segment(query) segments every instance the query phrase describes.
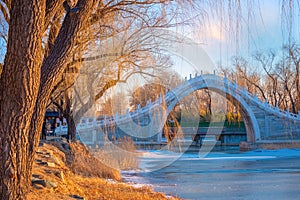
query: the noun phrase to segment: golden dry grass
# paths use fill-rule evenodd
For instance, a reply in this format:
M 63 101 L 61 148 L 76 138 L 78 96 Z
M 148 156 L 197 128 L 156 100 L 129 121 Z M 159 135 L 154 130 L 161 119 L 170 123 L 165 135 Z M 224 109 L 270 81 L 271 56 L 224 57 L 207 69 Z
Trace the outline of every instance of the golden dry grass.
M 168 199 L 165 195 L 161 193 L 157 193 L 150 189 L 145 187 L 139 188 L 135 188 L 131 186 L 127 185 L 123 183 L 112 183 L 100 178 L 93 178 L 83 177 L 78 175 L 72 174 L 72 177 L 67 177 L 65 182 L 56 189 L 46 189 L 48 188 L 38 189 L 32 188 L 32 189 L 29 195 L 29 199 L 37 200 L 41 200 L 43 199 L 47 200 L 62 199 L 75 199 L 70 197 L 73 195 L 77 195 L 89 200 L 106 199 L 123 199 L 130 200 L 134 199 L 139 200 L 150 200 L 154 199 L 158 200 L 163 199 Z
M 33 185 L 28 196 L 28 199 L 37 200 L 46 200 L 73 199 L 71 195 L 77 195 L 82 197 L 86 200 L 115 199 L 121 199 L 152 200 L 169 199 L 164 194 L 155 192 L 151 189 L 146 187 L 138 188 L 133 187 L 119 181 L 110 181 L 101 177 L 117 179 L 118 180 L 120 179 L 120 175 L 119 171 L 111 169 L 101 163 L 88 152 L 84 145 L 76 143 L 74 144 L 70 144 L 70 149 L 64 147 L 60 144 L 45 144 L 39 148 L 39 153 L 37 153 L 36 160 L 33 167 L 33 173 L 35 177 L 57 183 L 57 188 L 48 188 L 38 185 Z M 55 167 L 50 167 L 39 162 L 43 161 L 55 163 Z
M 136 152 L 136 150 L 135 146 L 133 142 L 130 138 L 124 138 L 120 140 L 119 140 L 117 144 L 111 143 L 106 143 L 103 147 L 94 149 L 91 149 L 91 151 L 95 157 L 105 165 L 112 168 L 119 170 L 137 169 L 139 161 L 138 159 L 139 153 Z

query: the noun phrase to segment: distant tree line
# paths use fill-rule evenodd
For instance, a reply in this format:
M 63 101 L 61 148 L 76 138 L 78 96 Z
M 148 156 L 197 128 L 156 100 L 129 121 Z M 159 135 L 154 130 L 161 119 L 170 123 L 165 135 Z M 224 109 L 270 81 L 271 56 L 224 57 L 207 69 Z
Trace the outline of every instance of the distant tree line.
M 281 109 L 297 114 L 300 109 L 300 45 L 293 43 L 293 44 L 284 46 L 278 53 L 272 51 L 261 53 L 256 53 L 253 57 L 254 62 L 251 63 L 242 57 L 233 57 L 233 66 L 229 68 L 222 68 L 221 74 L 245 88 L 252 94 L 274 106 L 276 106 Z

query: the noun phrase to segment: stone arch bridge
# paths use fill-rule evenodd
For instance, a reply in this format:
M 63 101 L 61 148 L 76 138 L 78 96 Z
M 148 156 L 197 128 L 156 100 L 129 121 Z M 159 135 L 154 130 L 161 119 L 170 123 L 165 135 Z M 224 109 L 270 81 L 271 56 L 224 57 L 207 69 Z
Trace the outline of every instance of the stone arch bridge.
M 211 74 L 197 76 L 197 74 L 193 78 L 190 74 L 190 78 L 164 95 L 160 95 L 160 98 L 154 102 L 148 102 L 147 106 L 138 109 L 134 112 L 128 112 L 123 115 L 116 115 L 112 117 L 107 117 L 100 119 L 94 118 L 82 119 L 78 125 L 77 129 L 83 141 L 89 143 L 94 143 L 102 138 L 109 133 L 113 132 L 117 135 L 125 135 L 136 139 L 133 141 L 162 143 L 162 129 L 168 115 L 179 101 L 196 90 L 208 89 L 224 96 L 225 98 L 233 100 L 234 104 L 240 106 L 241 110 L 241 114 L 246 127 L 247 141 L 253 143 L 261 141 L 286 140 L 296 140 L 300 139 L 300 111 L 296 114 L 285 111 L 271 105 L 264 101 L 261 101 L 257 96 L 250 94 L 247 90 L 228 80 L 224 77 L 221 77 Z

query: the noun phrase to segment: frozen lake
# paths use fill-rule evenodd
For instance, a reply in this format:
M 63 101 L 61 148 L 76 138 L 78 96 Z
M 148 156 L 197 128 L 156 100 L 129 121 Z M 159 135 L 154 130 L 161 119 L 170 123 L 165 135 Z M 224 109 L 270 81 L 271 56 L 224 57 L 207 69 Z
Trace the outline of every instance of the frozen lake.
M 141 184 L 145 184 L 154 188 L 154 190 L 162 192 L 185 199 L 269 199 L 300 199 L 300 149 L 284 149 L 282 150 L 259 150 L 241 153 L 239 152 L 212 152 L 206 155 L 203 155 L 196 152 L 182 154 L 165 151 L 145 151 L 141 159 L 140 169 L 136 171 L 123 172 L 123 176 L 125 181 Z

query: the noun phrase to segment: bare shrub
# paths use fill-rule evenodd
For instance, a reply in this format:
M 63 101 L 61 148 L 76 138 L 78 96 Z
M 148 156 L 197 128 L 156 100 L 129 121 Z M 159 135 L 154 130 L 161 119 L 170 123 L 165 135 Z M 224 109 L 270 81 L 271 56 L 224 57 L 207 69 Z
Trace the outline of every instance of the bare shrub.
M 109 178 L 117 180 L 121 180 L 121 176 L 119 171 L 105 165 L 92 155 L 88 150 L 84 144 L 78 142 L 74 143 L 61 143 L 57 142 L 52 144 L 56 146 L 65 153 L 66 157 L 66 163 L 69 168 L 76 174 L 88 177 L 92 177 Z
M 139 161 L 138 160 L 138 153 L 136 153 L 136 149 L 134 145 L 134 143 L 130 138 L 126 137 L 125 137 L 117 141 L 116 143 L 107 142 L 101 149 L 94 149 L 93 154 L 93 155 L 106 165 L 111 167 L 115 169 L 125 170 L 132 169 L 136 169 L 138 166 Z

